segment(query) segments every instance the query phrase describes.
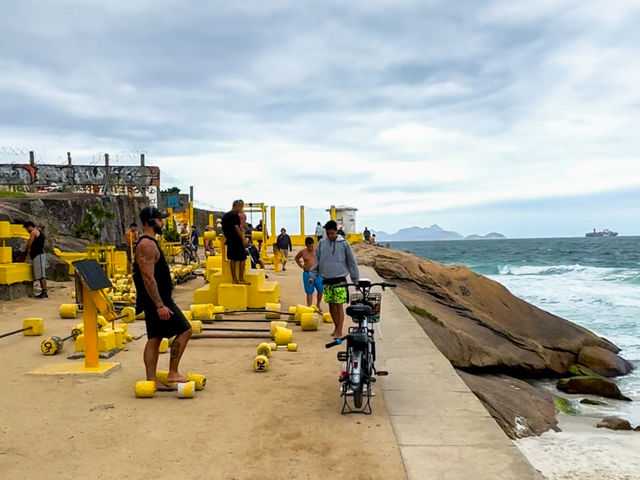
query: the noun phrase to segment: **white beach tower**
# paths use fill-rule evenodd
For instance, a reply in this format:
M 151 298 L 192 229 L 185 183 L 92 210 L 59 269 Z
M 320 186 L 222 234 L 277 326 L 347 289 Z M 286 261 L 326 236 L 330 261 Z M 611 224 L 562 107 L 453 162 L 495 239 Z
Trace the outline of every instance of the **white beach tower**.
M 336 206 L 333 206 L 325 211 L 329 212 L 333 209 L 335 209 L 336 218 L 335 219 L 339 228 L 342 224 L 343 230 L 346 234 L 353 233 L 357 233 L 356 228 L 356 214 L 357 208 L 344 205 L 340 205 Z

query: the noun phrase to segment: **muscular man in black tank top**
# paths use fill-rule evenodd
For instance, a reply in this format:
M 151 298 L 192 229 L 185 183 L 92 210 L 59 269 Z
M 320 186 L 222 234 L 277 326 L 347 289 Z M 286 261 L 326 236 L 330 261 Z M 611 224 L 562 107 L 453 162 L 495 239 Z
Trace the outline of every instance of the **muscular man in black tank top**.
M 146 207 L 140 213 L 140 218 L 143 224 L 143 234 L 138 241 L 135 251 L 135 262 L 133 270 L 133 277 L 137 293 L 137 313 L 144 311 L 148 339 L 144 352 L 144 358 L 147 380 L 156 382 L 157 389 L 167 388 L 157 382 L 156 373 L 160 343 L 163 338 L 176 337 L 171 345 L 168 378 L 169 382 L 186 382 L 187 378 L 178 371 L 179 363 L 192 332 L 190 325 L 179 308 L 174 302 L 171 295 L 172 287 L 169 268 L 154 236 L 162 232 L 162 218 L 167 217 L 154 207 Z

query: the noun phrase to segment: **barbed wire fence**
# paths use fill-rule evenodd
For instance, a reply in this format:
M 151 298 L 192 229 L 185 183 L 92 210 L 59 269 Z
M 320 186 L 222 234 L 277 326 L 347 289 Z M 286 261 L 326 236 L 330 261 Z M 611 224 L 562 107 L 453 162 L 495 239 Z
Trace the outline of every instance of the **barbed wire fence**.
M 114 153 L 104 152 L 97 152 L 93 154 L 82 154 L 74 155 L 70 152 L 54 154 L 42 154 L 37 151 L 27 147 L 5 146 L 0 145 L 0 163 L 29 163 L 30 159 L 30 152 L 34 152 L 34 162 L 42 164 L 54 164 L 62 166 L 68 164 L 68 156 L 71 155 L 72 159 L 72 164 L 79 165 L 103 165 L 105 161 L 105 155 L 109 154 L 109 165 L 120 165 L 135 164 L 139 162 L 142 154 L 147 155 L 145 150 L 122 151 Z

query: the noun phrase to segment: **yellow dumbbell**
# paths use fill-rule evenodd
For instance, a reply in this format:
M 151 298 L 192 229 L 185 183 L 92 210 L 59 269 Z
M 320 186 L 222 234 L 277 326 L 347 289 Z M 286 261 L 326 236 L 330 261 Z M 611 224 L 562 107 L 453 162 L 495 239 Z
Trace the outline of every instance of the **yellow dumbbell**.
M 277 345 L 286 345 L 292 342 L 293 331 L 290 329 L 277 326 L 275 330 L 274 339 Z
M 204 375 L 200 374 L 189 373 L 187 376 L 187 380 L 195 383 L 196 390 L 200 391 L 205 389 L 207 379 Z M 168 371 L 156 371 L 156 378 L 158 382 L 166 386 L 173 386 L 173 384 L 168 382 Z
M 265 372 L 268 370 L 269 366 L 269 360 L 267 356 L 263 355 L 257 355 L 254 360 L 253 363 L 253 370 L 259 373 Z
M 196 390 L 196 384 L 192 381 L 176 384 L 176 389 L 158 390 L 156 388 L 156 383 L 153 381 L 137 381 L 134 388 L 134 393 L 137 398 L 153 398 L 157 392 L 162 392 L 166 391 L 171 392 L 177 392 L 177 397 L 183 399 L 193 398 Z

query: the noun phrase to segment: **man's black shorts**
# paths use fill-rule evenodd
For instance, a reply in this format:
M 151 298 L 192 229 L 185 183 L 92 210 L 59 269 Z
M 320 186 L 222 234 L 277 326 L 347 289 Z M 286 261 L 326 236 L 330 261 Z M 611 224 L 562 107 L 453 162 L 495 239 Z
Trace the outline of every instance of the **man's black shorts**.
M 157 338 L 170 338 L 180 334 L 191 328 L 189 323 L 179 307 L 174 303 L 165 303 L 172 313 L 168 320 L 161 320 L 155 308 L 149 311 L 145 310 L 145 320 L 147 332 L 148 339 Z
M 231 261 L 243 261 L 246 259 L 247 255 L 245 248 L 241 240 L 237 241 L 226 242 L 227 252 L 227 259 Z

